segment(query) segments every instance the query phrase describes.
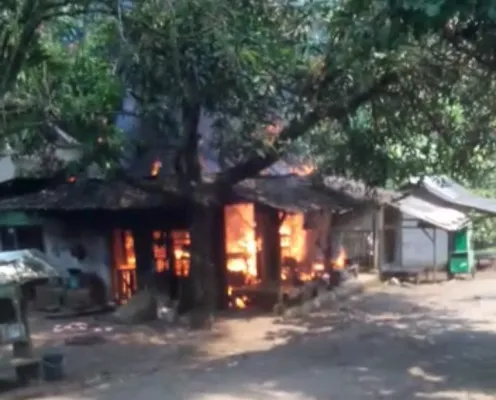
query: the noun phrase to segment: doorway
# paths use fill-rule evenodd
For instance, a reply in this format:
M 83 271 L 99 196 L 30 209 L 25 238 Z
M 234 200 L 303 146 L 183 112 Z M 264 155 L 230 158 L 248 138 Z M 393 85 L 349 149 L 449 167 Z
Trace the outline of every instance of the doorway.
M 112 238 L 113 256 L 113 272 L 112 276 L 113 280 L 113 293 L 114 299 L 118 304 L 122 304 L 128 301 L 131 296 L 136 292 L 137 288 L 136 259 L 134 244 L 134 239 L 131 230 L 114 230 Z

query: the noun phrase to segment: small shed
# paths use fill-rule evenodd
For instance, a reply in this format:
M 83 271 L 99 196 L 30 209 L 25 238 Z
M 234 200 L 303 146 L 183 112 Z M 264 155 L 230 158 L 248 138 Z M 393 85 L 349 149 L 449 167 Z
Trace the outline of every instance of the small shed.
M 415 273 L 419 271 L 440 269 L 447 266 L 453 247 L 453 234 L 470 226 L 471 220 L 471 213 L 486 215 L 496 215 L 496 199 L 484 198 L 473 193 L 447 176 L 434 176 L 414 177 L 402 188 L 405 194 L 403 198 L 390 202 L 389 209 L 396 210 L 397 216 L 386 222 L 384 231 L 392 236 L 394 245 L 389 247 L 395 250 L 386 254 L 382 268 L 383 272 L 396 272 Z
M 415 275 L 424 271 L 444 268 L 449 260 L 450 233 L 465 228 L 471 221 L 467 214 L 449 207 L 433 203 L 419 197 L 410 194 L 389 203 L 389 214 L 396 214 L 384 228 L 385 237 L 389 235 L 389 240 L 386 240 L 386 245 L 391 247 L 384 252 L 384 262 L 381 267 L 381 272 L 386 274 L 403 273 L 409 275 Z

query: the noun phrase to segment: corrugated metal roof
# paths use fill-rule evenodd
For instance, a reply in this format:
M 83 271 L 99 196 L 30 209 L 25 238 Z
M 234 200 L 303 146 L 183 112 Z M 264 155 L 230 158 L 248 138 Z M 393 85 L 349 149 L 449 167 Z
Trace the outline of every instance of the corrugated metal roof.
M 24 250 L 0 252 L 0 284 L 23 283 L 30 281 L 55 277 L 59 276 L 57 269 L 54 265 L 54 262 L 42 252 L 36 249 L 28 249 Z
M 477 195 L 471 192 L 464 187 L 447 176 L 442 175 L 440 176 L 427 176 L 422 179 L 418 178 L 411 178 L 410 183 L 426 190 L 432 195 L 444 202 L 459 208 L 469 209 L 483 213 L 492 214 L 496 214 L 496 199 L 485 198 Z
M 350 209 L 356 203 L 340 198 L 325 188 L 316 186 L 310 177 L 304 177 L 293 175 L 288 176 L 268 177 L 263 177 L 248 179 L 237 184 L 234 188 L 234 192 L 239 196 L 244 199 L 265 204 L 269 206 L 289 212 L 304 212 L 326 210 L 337 210 Z
M 338 194 L 343 195 L 357 202 L 371 202 L 381 204 L 386 204 L 391 201 L 402 196 L 402 194 L 395 191 L 377 187 L 370 186 L 361 181 L 346 178 L 339 176 L 325 176 L 323 179 L 323 183 L 326 188 Z
M 328 209 L 337 210 L 347 210 L 361 206 L 366 203 L 387 203 L 394 195 L 382 189 L 372 189 L 356 182 L 342 178 L 330 177 L 323 179 L 318 175 L 301 176 L 288 174 L 289 175 L 261 176 L 240 182 L 233 187 L 234 201 L 243 200 L 258 202 L 290 212 L 304 212 Z M 184 206 L 187 200 L 173 180 L 169 182 L 162 180 L 164 193 L 149 192 L 117 179 L 102 180 L 98 179 L 80 179 L 73 183 L 67 183 L 31 194 L 0 200 L 0 211 L 24 210 L 29 211 L 47 211 L 64 210 L 68 211 L 87 210 L 132 210 Z M 214 192 L 210 193 L 207 188 L 196 194 L 194 201 L 203 202 L 215 200 Z
M 184 200 L 178 193 L 172 193 L 172 190 L 178 190 L 171 186 L 171 193 L 156 193 L 147 192 L 117 179 L 110 180 L 88 179 L 83 178 L 73 183 L 67 183 L 35 193 L 0 200 L 0 211 L 25 210 L 29 211 L 64 210 L 72 211 L 81 210 L 113 210 L 155 208 L 184 204 Z
M 456 231 L 466 226 L 470 220 L 467 215 L 454 209 L 434 204 L 413 195 L 410 195 L 391 202 L 390 205 L 400 210 L 401 212 L 447 231 Z

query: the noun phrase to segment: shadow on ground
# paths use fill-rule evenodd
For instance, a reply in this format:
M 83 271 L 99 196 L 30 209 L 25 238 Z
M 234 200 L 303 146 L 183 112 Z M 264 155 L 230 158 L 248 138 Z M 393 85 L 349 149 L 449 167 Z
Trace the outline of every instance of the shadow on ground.
M 303 317 L 278 321 L 276 327 L 265 334 L 266 342 L 283 342 L 265 351 L 257 351 L 196 364 L 178 362 L 173 370 L 154 369 L 131 384 L 102 386 L 101 390 L 89 392 L 85 397 L 63 397 L 69 399 L 113 400 L 140 397 L 152 400 L 166 398 L 172 400 L 258 400 L 285 399 L 289 400 L 434 399 L 494 399 L 496 394 L 496 332 L 488 321 L 496 316 L 490 315 L 479 320 L 460 317 L 455 305 L 449 309 L 433 306 L 420 306 L 410 297 L 397 292 L 393 294 L 378 291 L 348 302 L 338 310 L 314 313 Z M 471 298 L 459 300 L 460 307 L 471 307 Z M 191 356 L 199 349 L 189 349 Z M 476 308 L 476 299 L 472 299 Z
M 291 320 L 281 321 L 277 330 L 267 333 L 267 341 L 284 338 L 286 343 L 268 351 L 249 353 L 196 366 L 182 372 L 184 378 L 166 385 L 167 377 L 161 373 L 140 383 L 141 387 L 135 392 L 151 399 L 158 398 L 160 379 L 172 399 L 206 399 L 210 400 L 245 399 L 357 399 L 493 399 L 496 393 L 496 381 L 493 374 L 496 369 L 496 333 L 491 331 L 484 320 L 468 320 L 457 317 L 456 312 L 416 305 L 412 300 L 399 294 L 375 293 L 353 302 L 333 313 L 323 312 Z M 103 400 L 117 399 L 115 393 L 103 392 L 93 398 Z
M 24 392 L 28 393 L 41 391 L 58 392 L 91 386 L 99 382 L 110 381 L 116 377 L 129 377 L 153 373 L 160 369 L 163 364 L 201 356 L 200 352 L 195 343 L 196 335 L 211 340 L 219 337 L 217 332 L 203 334 L 172 326 L 160 321 L 145 325 L 121 325 L 113 323 L 106 315 L 95 319 L 82 318 L 65 321 L 49 321 L 38 315 L 30 326 L 34 327 L 32 336 L 36 354 L 41 355 L 47 352 L 61 352 L 64 356 L 64 367 L 65 377 L 63 381 L 54 383 L 34 382 L 28 388 L 17 385 L 14 368 L 5 367 L 0 370 L 0 396 L 5 395 L 17 398 L 24 398 Z M 0 357 L 11 357 L 11 346 L 0 347 Z

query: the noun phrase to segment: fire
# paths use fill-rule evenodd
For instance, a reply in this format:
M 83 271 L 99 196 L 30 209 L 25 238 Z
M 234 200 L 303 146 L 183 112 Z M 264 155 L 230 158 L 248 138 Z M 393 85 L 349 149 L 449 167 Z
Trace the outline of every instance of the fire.
M 341 247 L 337 258 L 334 261 L 334 265 L 335 269 L 339 269 L 340 270 L 344 268 L 346 264 L 347 256 L 346 252 L 343 247 Z
M 235 307 L 241 309 L 247 308 L 246 307 L 246 303 L 244 299 L 242 298 L 236 297 L 234 301 L 235 303 Z
M 279 230 L 282 255 L 282 258 L 291 258 L 299 262 L 303 261 L 305 254 L 306 236 L 306 232 L 303 228 L 304 222 L 304 218 L 303 214 L 293 214 L 291 215 L 286 215 Z
M 254 204 L 238 204 L 225 207 L 226 235 L 226 244 L 227 266 L 228 271 L 236 273 L 243 273 L 247 284 L 250 281 L 256 280 L 257 276 L 257 266 L 256 262 L 257 244 L 255 232 L 254 213 Z
M 228 293 L 230 308 L 243 309 L 255 303 L 251 293 L 257 293 L 252 286 L 264 285 L 265 274 L 261 276 L 261 268 L 266 267 L 262 264 L 258 264 L 263 258 L 263 245 L 257 236 L 256 221 L 260 220 L 255 217 L 255 206 L 251 203 L 230 205 L 225 207 L 225 238 L 227 266 Z M 284 285 L 291 285 L 300 282 L 310 281 L 322 277 L 325 271 L 326 260 L 323 260 L 322 237 L 328 237 L 319 233 L 318 228 L 307 229 L 305 225 L 305 216 L 301 214 L 281 214 L 279 215 L 281 223 L 279 228 L 281 257 L 281 273 L 280 278 Z M 335 268 L 340 269 L 345 267 L 347 256 L 345 250 L 341 247 L 338 256 L 332 263 Z M 240 293 L 250 293 L 248 297 Z M 260 219 L 263 224 L 264 219 Z
M 162 165 L 161 161 L 157 160 L 155 160 L 152 165 L 150 173 L 151 176 L 154 177 L 158 176 L 159 173 L 162 167 Z
M 247 296 L 237 296 L 233 295 L 233 289 L 230 285 L 228 288 L 227 294 L 230 299 L 230 306 L 238 309 L 243 309 L 247 308 L 248 298 Z
M 314 263 L 313 266 L 313 271 L 318 272 L 323 272 L 325 269 L 325 267 L 323 263 Z
M 307 164 L 302 164 L 297 166 L 293 166 L 291 169 L 291 173 L 292 173 L 299 176 L 306 176 L 311 174 L 315 171 L 315 167 L 313 165 Z
M 113 232 L 113 239 L 116 267 L 116 276 L 114 277 L 115 283 L 114 289 L 115 291 L 114 295 L 116 299 L 125 302 L 128 300 L 137 289 L 136 268 L 136 262 L 134 240 L 131 231 L 121 231 L 117 230 Z
M 172 236 L 173 248 L 175 264 L 175 275 L 179 277 L 189 277 L 191 259 L 190 261 L 190 253 L 189 249 L 191 242 L 190 236 L 188 231 L 173 231 Z
M 304 221 L 305 219 L 303 214 L 292 214 L 285 216 L 279 231 L 281 238 L 281 248 L 283 264 L 283 268 L 281 274 L 281 279 L 285 281 L 289 280 L 291 275 L 296 277 L 301 281 L 309 281 L 313 279 L 325 269 L 323 263 L 315 262 L 315 255 L 312 248 L 312 243 L 315 239 L 311 232 L 304 229 Z

